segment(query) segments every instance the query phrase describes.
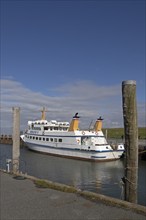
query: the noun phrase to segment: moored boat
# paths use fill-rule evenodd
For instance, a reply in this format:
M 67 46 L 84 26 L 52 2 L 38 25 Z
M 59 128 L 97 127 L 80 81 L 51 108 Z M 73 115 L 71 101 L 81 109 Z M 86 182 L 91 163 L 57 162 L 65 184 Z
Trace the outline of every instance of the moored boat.
M 95 121 L 94 129 L 88 130 L 80 130 L 78 124 L 79 126 L 79 117 L 77 112 L 74 117 L 73 116 L 71 123 L 67 122 L 59 122 L 55 120 L 49 121 L 45 119 L 45 108 L 42 112 L 42 116 L 40 120 L 28 121 L 28 127 L 24 134 L 20 136 L 22 140 L 23 140 L 30 150 L 60 156 L 79 159 L 95 161 L 103 161 L 116 160 L 121 158 L 123 154 L 124 150 L 124 146 L 122 143 L 113 148 L 110 144 L 108 144 L 106 139 L 102 131 L 102 118 L 100 117 Z

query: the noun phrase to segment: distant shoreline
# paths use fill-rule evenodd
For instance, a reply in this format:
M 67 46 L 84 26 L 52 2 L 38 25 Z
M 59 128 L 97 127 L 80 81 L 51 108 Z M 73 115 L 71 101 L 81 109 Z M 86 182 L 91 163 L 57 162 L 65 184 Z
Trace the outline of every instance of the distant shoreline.
M 12 135 L 0 135 L 0 144 L 13 144 Z M 115 143 L 118 142 L 123 142 L 124 140 L 124 139 L 116 137 L 107 137 L 107 140 L 109 144 Z M 139 140 L 139 146 L 146 146 L 146 138 L 142 139 L 141 137 Z M 25 145 L 24 143 L 21 139 L 21 137 L 20 140 L 20 145 L 26 146 Z
M 146 139 L 140 139 L 139 142 L 139 147 L 138 145 L 139 152 L 139 156 L 142 160 L 146 160 Z M 12 145 L 13 144 L 12 135 L 1 135 L 0 138 L 0 144 Z M 109 144 L 114 144 L 118 142 L 119 143 L 124 141 L 120 138 L 119 139 L 117 138 L 109 138 L 107 139 Z M 21 139 L 20 137 L 20 147 L 26 147 L 26 145 Z
M 124 140 L 124 138 L 118 135 L 108 135 L 107 140 L 110 145 L 110 143 L 123 142 Z M 13 143 L 12 136 L 13 135 L 0 135 L 0 144 L 11 144 Z M 146 146 L 146 138 L 142 138 L 141 135 L 138 141 L 140 146 Z M 20 137 L 20 144 L 24 145 L 24 143 L 21 139 Z

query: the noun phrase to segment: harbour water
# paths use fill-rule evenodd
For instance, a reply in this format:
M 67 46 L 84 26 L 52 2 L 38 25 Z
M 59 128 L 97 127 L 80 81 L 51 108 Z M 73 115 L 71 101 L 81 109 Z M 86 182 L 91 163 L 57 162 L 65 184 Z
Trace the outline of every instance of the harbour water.
M 88 161 L 83 161 L 52 156 L 33 152 L 29 150 L 25 147 L 22 147 L 20 153 L 20 171 L 27 174 L 52 181 L 63 183 L 69 185 L 74 186 L 80 189 L 94 192 L 109 196 L 120 199 L 123 199 L 123 189 L 121 179 L 124 175 L 124 159 L 108 162 L 101 162 L 97 163 Z M 146 161 L 139 160 L 138 181 L 138 204 L 146 206 Z M 8 145 L 0 144 L 0 168 L 6 169 L 6 159 L 12 159 L 12 146 Z M 11 170 L 11 163 L 10 168 Z

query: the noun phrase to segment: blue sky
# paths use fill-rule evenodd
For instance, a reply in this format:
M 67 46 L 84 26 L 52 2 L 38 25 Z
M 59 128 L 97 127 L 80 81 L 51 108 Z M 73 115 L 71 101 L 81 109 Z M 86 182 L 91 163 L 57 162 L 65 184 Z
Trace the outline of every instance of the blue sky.
M 11 130 L 9 119 L 11 122 L 12 106 L 19 106 L 21 109 L 21 128 L 24 128 L 28 120 L 39 117 L 40 113 L 39 111 L 44 105 L 48 110 L 47 119 L 57 119 L 70 121 L 73 114 L 78 111 L 82 118 L 83 126 L 88 125 L 91 120 L 95 120 L 100 114 L 105 118 L 104 126 L 107 127 L 123 126 L 121 85 L 124 80 L 136 80 L 138 116 L 138 120 L 139 126 L 146 126 L 145 111 L 145 104 L 146 100 L 145 93 L 145 17 L 145 1 L 141 0 L 93 1 L 69 1 L 48 1 L 39 0 L 26 1 L 2 0 L 1 3 L 1 117 L 2 131 Z

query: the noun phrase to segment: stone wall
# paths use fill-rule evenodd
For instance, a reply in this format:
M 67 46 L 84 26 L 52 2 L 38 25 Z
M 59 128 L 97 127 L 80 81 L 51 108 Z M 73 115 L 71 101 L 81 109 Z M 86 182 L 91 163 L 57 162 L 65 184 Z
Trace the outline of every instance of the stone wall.
M 12 135 L 0 135 L 0 144 L 13 144 Z M 20 144 L 21 146 L 25 146 L 24 142 L 20 139 Z

